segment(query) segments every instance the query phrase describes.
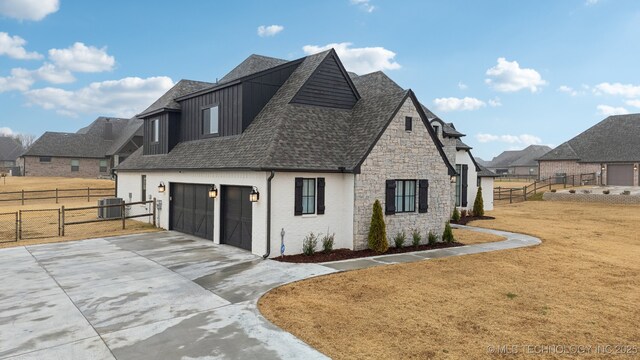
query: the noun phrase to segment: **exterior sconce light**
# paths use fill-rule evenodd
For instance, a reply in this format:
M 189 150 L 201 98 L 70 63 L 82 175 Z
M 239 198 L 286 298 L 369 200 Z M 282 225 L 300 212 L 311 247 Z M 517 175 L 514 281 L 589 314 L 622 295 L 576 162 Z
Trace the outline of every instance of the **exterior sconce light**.
M 452 175 L 450 179 L 451 183 L 456 183 L 457 177 L 456 175 Z
M 250 194 L 250 201 L 253 202 L 257 202 L 259 199 L 259 193 L 257 187 L 254 186 Z
M 605 165 L 602 165 L 601 170 L 604 171 L 605 171 L 606 167 L 605 169 Z
M 217 198 L 218 194 L 218 191 L 214 183 L 210 188 L 208 192 L 208 194 L 209 198 L 213 199 Z
M 164 183 L 164 182 L 161 181 L 159 185 L 158 186 L 158 192 L 160 193 L 164 193 L 166 189 L 166 187 Z
M 634 171 L 637 171 L 638 169 L 638 164 L 634 164 Z

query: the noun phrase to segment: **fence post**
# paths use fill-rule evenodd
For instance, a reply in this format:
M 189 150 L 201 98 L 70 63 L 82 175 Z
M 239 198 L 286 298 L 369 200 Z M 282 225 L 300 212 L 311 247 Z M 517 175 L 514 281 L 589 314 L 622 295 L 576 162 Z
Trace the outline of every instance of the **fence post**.
M 121 200 L 121 209 L 122 227 L 123 231 L 125 228 L 125 222 L 126 218 L 125 213 L 125 201 L 123 200 Z
M 156 199 L 154 196 L 153 201 L 153 226 L 156 227 Z
M 58 236 L 62 235 L 61 234 L 61 212 L 59 208 L 58 210 Z
M 87 190 L 87 201 L 90 202 L 90 187 L 88 187 Z
M 21 204 L 24 205 L 25 198 L 24 195 L 24 189 L 22 189 L 21 192 Z
M 15 236 L 16 242 L 18 241 L 19 237 L 19 229 L 18 231 L 19 225 L 19 221 L 18 212 L 16 212 L 15 215 L 16 222 L 15 223 Z
M 58 188 L 55 189 L 56 204 L 60 203 L 59 202 Z
M 499 185 L 498 190 L 498 200 L 501 200 L 501 188 Z
M 64 237 L 65 235 L 65 205 L 61 206 L 61 236 Z
M 19 225 L 18 238 L 20 241 L 22 238 L 22 210 L 19 210 L 19 214 L 18 225 Z
M 523 189 L 523 193 L 524 201 L 528 200 L 527 199 L 527 186 L 524 186 Z
M 510 196 L 509 194 L 510 205 L 512 202 L 512 194 L 513 188 L 510 188 L 509 191 Z

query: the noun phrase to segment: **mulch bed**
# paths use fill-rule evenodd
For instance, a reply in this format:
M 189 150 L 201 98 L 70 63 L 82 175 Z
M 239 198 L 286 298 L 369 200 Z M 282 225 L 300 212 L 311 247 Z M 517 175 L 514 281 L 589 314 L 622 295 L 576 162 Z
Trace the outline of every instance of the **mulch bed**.
M 408 246 L 400 248 L 390 247 L 386 253 L 378 253 L 372 250 L 368 249 L 354 251 L 347 249 L 337 249 L 328 253 L 318 252 L 313 255 L 309 256 L 302 254 L 284 256 L 272 258 L 273 260 L 292 263 L 316 263 L 351 259 L 375 256 L 384 255 L 404 253 L 418 251 L 463 246 L 464 244 L 456 242 L 450 243 L 444 243 L 440 242 L 432 245 L 426 244 L 417 246 Z
M 455 222 L 451 221 L 452 224 L 466 225 L 468 223 L 472 221 L 479 220 L 494 220 L 495 218 L 496 217 L 488 216 L 465 216 L 467 217 L 463 217 L 457 222 Z

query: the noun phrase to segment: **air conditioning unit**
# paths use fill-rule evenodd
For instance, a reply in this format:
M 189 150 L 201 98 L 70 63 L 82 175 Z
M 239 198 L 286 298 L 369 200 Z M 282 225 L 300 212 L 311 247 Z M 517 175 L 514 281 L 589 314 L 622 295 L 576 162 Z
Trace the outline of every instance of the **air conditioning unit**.
M 122 214 L 122 207 L 118 206 L 111 206 L 107 207 L 98 207 L 98 218 L 105 219 L 121 218 Z M 122 198 L 106 198 L 98 200 L 98 206 L 115 205 L 120 205 L 122 202 Z

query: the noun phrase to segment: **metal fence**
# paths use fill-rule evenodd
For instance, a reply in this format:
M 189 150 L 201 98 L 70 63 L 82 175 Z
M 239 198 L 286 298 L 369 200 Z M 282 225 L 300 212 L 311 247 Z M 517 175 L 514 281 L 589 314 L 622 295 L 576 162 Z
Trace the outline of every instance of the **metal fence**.
M 27 191 L 24 190 L 11 192 L 0 192 L 0 202 L 20 202 L 22 206 L 29 201 L 36 201 L 50 200 L 55 201 L 56 204 L 67 199 L 85 199 L 89 202 L 93 199 L 111 196 L 115 196 L 115 188 L 88 188 L 64 189 L 37 190 Z
M 147 223 L 156 225 L 156 199 L 148 201 L 128 203 L 123 202 L 119 204 L 69 208 L 64 207 L 32 210 L 21 210 L 14 212 L 0 213 L 0 242 L 6 242 L 35 239 L 100 234 L 106 234 L 110 231 L 144 226 L 144 222 L 130 220 L 137 218 L 147 218 Z M 129 208 L 133 205 L 142 205 L 148 210 L 143 213 L 129 214 Z

